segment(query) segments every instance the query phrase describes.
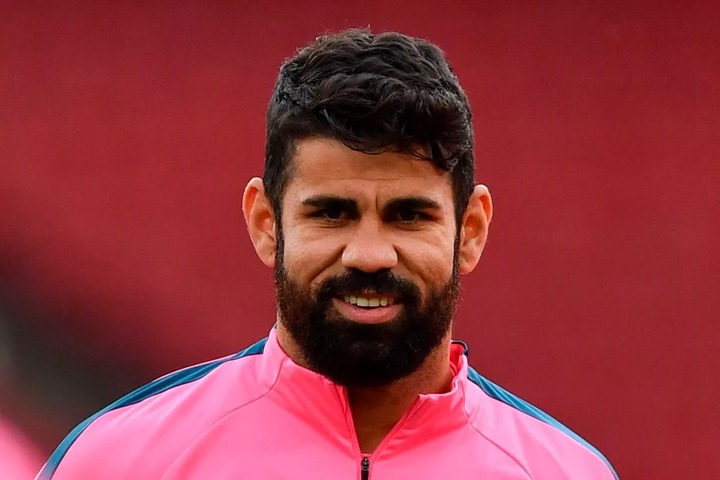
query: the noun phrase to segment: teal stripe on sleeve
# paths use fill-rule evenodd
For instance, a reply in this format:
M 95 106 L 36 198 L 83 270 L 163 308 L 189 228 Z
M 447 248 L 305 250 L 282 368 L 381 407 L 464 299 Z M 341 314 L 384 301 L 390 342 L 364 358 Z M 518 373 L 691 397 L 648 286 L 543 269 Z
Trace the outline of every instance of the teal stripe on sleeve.
M 187 384 L 200 379 L 204 377 L 224 363 L 248 356 L 259 354 L 263 352 L 267 339 L 265 338 L 236 354 L 222 359 L 184 369 L 160 378 L 143 386 L 121 398 L 93 415 L 81 423 L 67 435 L 48 460 L 36 478 L 40 480 L 51 479 L 60 463 L 72 445 L 88 426 L 99 417 L 116 409 L 136 404 L 144 400 L 167 391 L 175 387 Z
M 469 367 L 468 372 L 468 378 L 482 389 L 487 395 L 512 407 L 561 431 L 569 436 L 584 446 L 601 459 L 607 466 L 616 480 L 619 480 L 619 476 L 605 456 L 598 450 L 588 442 L 561 423 L 540 409 L 518 397 L 480 375 L 475 369 Z

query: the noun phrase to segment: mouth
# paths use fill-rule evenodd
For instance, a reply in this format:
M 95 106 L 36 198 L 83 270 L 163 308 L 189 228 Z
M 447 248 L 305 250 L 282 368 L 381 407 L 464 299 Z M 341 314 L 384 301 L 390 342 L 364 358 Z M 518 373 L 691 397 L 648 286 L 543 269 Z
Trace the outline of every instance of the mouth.
M 339 297 L 333 299 L 335 306 L 342 316 L 349 320 L 360 323 L 371 324 L 383 323 L 395 319 L 402 309 L 402 303 L 398 303 L 396 297 L 388 294 L 363 292 L 362 293 L 350 294 Z
M 393 295 L 373 294 L 361 293 L 359 294 L 345 295 L 343 299 L 345 303 L 362 308 L 374 308 L 391 306 L 395 303 L 395 299 Z

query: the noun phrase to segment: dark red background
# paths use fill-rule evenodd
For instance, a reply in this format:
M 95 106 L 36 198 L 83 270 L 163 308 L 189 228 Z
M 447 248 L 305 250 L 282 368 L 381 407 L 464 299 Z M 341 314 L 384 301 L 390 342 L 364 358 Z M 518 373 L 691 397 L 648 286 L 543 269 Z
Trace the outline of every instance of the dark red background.
M 281 61 L 323 31 L 368 24 L 376 31 L 397 30 L 431 39 L 445 49 L 469 95 L 475 112 L 477 180 L 490 185 L 496 208 L 489 244 L 477 271 L 466 279 L 456 335 L 471 344 L 471 361 L 482 373 L 562 420 L 609 456 L 623 479 L 720 479 L 719 367 L 720 201 L 720 8 L 697 2 L 540 2 L 386 2 L 374 1 L 158 2 L 20 2 L 0 5 L 0 267 L 34 312 L 24 326 L 74 360 L 132 372 L 137 383 L 181 366 L 233 352 L 266 333 L 275 319 L 271 275 L 253 255 L 240 211 L 242 190 L 250 176 L 262 174 L 265 106 Z M 45 444 L 57 443 L 71 425 L 69 420 L 43 434 Z

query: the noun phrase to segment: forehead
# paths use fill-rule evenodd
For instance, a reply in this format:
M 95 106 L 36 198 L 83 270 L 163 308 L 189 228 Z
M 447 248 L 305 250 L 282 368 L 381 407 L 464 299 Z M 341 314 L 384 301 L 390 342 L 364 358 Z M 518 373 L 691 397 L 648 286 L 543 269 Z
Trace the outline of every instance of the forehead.
M 452 201 L 452 191 L 449 173 L 440 170 L 429 161 L 421 160 L 411 155 L 395 152 L 386 152 L 372 155 L 352 150 L 336 140 L 321 138 L 311 138 L 298 141 L 294 152 L 292 172 L 286 191 L 287 196 L 294 197 L 323 193 L 354 197 L 359 197 L 371 195 L 388 196 L 422 195 L 431 197 L 439 202 Z

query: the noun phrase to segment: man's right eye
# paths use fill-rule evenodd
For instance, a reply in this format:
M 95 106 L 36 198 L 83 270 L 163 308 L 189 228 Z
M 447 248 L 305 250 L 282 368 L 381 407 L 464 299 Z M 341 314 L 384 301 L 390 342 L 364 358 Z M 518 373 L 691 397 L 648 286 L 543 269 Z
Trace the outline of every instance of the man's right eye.
M 315 217 L 330 221 L 337 221 L 345 219 L 347 216 L 347 212 L 340 208 L 327 208 L 318 210 L 312 215 Z

